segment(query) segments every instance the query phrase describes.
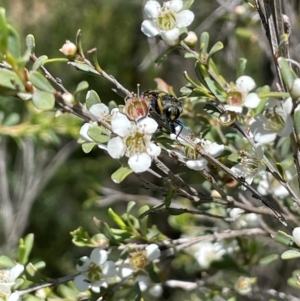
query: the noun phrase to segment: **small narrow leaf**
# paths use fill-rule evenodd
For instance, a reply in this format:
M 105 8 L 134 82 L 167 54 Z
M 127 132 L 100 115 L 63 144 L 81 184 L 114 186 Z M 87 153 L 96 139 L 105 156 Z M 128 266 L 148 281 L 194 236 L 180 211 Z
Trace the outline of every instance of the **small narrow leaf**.
M 96 75 L 101 76 L 97 70 L 95 70 L 95 68 L 90 66 L 83 62 L 76 61 L 72 62 L 71 61 L 67 63 L 73 66 L 77 69 L 84 72 L 90 73 Z
M 269 255 L 264 257 L 259 260 L 259 265 L 266 265 L 270 264 L 276 260 L 279 259 L 279 255 L 277 254 L 271 254 Z
M 294 259 L 295 258 L 299 258 L 300 256 L 300 252 L 296 250 L 288 250 L 286 251 L 281 254 L 281 258 L 284 260 Z
M 130 167 L 123 166 L 121 167 L 111 175 L 111 178 L 114 182 L 119 184 L 120 183 L 128 176 L 132 173 L 133 173 L 132 169 L 128 168 Z
M 237 71 L 237 78 L 238 78 L 243 75 L 246 67 L 247 61 L 245 58 L 241 58 L 238 60 Z
M 47 60 L 49 58 L 45 55 L 41 55 L 43 56 L 38 57 L 36 61 L 34 63 L 32 67 L 32 70 L 37 71 Z
M 84 81 L 80 82 L 77 86 L 75 91 L 74 94 L 75 95 L 87 89 L 88 89 L 89 85 L 87 81 Z
M 34 54 L 35 50 L 35 39 L 33 35 L 31 34 L 30 34 L 26 36 L 26 45 L 31 54 Z
M 123 230 L 127 230 L 127 226 L 119 215 L 114 212 L 111 208 L 109 208 L 108 212 L 110 216 L 119 227 Z

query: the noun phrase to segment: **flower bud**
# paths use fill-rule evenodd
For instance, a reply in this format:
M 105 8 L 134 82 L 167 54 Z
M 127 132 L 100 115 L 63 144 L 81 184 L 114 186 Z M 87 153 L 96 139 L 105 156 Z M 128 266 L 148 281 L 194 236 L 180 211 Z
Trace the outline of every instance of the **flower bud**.
M 290 90 L 290 93 L 293 99 L 297 99 L 300 98 L 300 78 L 296 78 L 293 83 Z
M 77 48 L 76 45 L 68 40 L 67 39 L 64 45 L 63 45 L 61 49 L 58 50 L 60 51 L 69 58 L 74 58 L 77 52 Z
M 294 227 L 292 234 L 293 240 L 297 245 L 298 246 L 300 247 L 300 227 L 296 227 L 295 229 Z
M 190 31 L 189 31 L 187 36 L 184 40 L 185 43 L 190 47 L 194 47 L 197 43 L 198 39 L 196 34 L 194 33 L 196 32 Z

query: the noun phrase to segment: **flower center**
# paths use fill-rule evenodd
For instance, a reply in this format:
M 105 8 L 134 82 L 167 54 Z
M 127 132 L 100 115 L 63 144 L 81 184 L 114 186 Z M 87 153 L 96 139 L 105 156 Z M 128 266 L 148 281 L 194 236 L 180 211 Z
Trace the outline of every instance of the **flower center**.
M 227 96 L 226 102 L 230 105 L 235 106 L 243 106 L 244 103 L 243 98 L 241 93 L 237 91 L 232 91 L 234 92 L 229 92 Z
M 129 157 L 135 154 L 140 153 L 146 152 L 146 146 L 147 144 L 145 140 L 146 139 L 144 134 L 137 132 L 132 135 L 127 137 L 125 144 L 126 144 L 126 156 L 130 156 Z
M 260 162 L 256 157 L 252 157 L 244 151 L 241 151 L 240 156 L 241 156 L 241 160 L 240 165 L 242 165 L 247 172 L 251 175 L 251 174 L 255 174 L 257 171 L 259 162 Z
M 167 31 L 176 27 L 176 17 L 173 11 L 170 10 L 167 6 L 163 5 L 157 20 L 157 24 L 160 29 L 164 31 Z
M 91 263 L 88 270 L 87 275 L 88 279 L 92 282 L 100 281 L 102 277 L 102 271 L 101 267 L 93 263 Z
M 144 268 L 145 266 L 148 262 L 146 255 L 145 256 L 144 252 L 135 252 L 137 253 L 133 253 L 131 259 L 130 258 L 131 264 L 132 266 L 139 269 Z
M 285 122 L 284 113 L 281 107 L 276 106 L 272 108 L 266 110 L 265 115 L 265 116 L 268 120 L 266 124 L 264 124 L 265 129 L 267 130 L 271 130 L 277 132 L 281 130 L 282 130 L 285 125 Z

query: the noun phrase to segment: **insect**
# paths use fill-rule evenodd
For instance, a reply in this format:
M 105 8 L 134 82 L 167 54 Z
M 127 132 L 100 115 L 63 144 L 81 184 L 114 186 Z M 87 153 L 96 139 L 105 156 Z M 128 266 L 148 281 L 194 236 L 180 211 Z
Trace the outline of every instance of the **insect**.
M 143 96 L 148 98 L 150 105 L 150 115 L 154 116 L 159 114 L 159 118 L 164 122 L 160 122 L 160 126 L 164 127 L 171 131 L 171 132 L 176 134 L 175 127 L 175 123 L 183 127 L 185 126 L 178 119 L 183 110 L 182 102 L 170 94 L 159 90 L 147 90 L 143 92 Z M 167 123 L 168 127 L 163 123 Z

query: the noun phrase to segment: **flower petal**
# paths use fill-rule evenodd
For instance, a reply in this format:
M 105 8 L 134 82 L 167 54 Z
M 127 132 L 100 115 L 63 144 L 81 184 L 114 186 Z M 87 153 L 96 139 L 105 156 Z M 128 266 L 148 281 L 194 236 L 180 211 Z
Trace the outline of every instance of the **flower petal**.
M 147 147 L 147 152 L 151 157 L 155 157 L 159 156 L 161 152 L 161 148 L 155 144 L 153 143 L 149 143 L 149 145 Z
M 151 160 L 150 156 L 146 153 L 139 153 L 141 154 L 136 154 L 130 157 L 128 161 L 128 164 L 131 169 L 136 173 L 141 173 L 146 171 L 150 168 L 151 164 Z
M 89 123 L 86 123 L 81 127 L 80 132 L 80 137 L 84 140 L 88 142 L 93 142 L 93 141 L 88 135 L 88 131 L 90 127 L 91 127 L 93 126 Z
M 245 98 L 244 105 L 249 108 L 255 108 L 259 105 L 260 101 L 260 99 L 257 94 L 258 93 L 250 93 L 248 94 L 247 94 Z
M 89 110 L 92 114 L 103 119 L 103 118 L 109 114 L 109 109 L 105 104 L 101 103 L 97 103 L 97 104 L 92 105 Z
M 196 170 L 203 170 L 207 165 L 207 160 L 203 158 L 199 160 L 189 160 L 186 162 L 186 166 L 191 169 Z
M 144 11 L 147 16 L 147 17 L 152 18 L 157 18 L 161 9 L 161 6 L 159 2 L 152 0 L 150 0 L 145 4 Z
M 168 8 L 174 12 L 178 12 L 182 9 L 183 5 L 183 4 L 182 0 L 173 0 L 171 1 L 165 2 L 165 6 L 169 7 Z
M 108 277 L 112 277 L 116 275 L 117 273 L 115 262 L 111 261 L 106 261 L 102 266 L 102 271 L 104 275 L 104 276 Z
M 90 285 L 90 281 L 83 275 L 78 275 L 74 278 L 73 282 L 78 291 L 82 292 L 87 290 L 88 288 L 89 290 Z
M 173 41 L 174 43 L 175 44 L 179 36 L 180 32 L 178 28 L 173 28 L 173 29 L 166 31 L 161 32 L 161 37 L 164 41 L 172 43 Z
M 121 138 L 119 137 L 115 137 L 111 139 L 110 139 L 107 145 L 107 151 L 112 158 L 117 159 L 118 159 L 124 155 L 126 150 L 125 146 Z
M 147 246 L 145 250 L 146 250 L 147 257 L 149 261 L 153 261 L 159 257 L 161 253 L 159 247 L 158 249 L 158 245 L 154 244 L 151 244 Z
M 141 26 L 141 30 L 145 35 L 149 37 L 153 37 L 159 34 L 160 32 L 155 22 L 148 20 L 146 20 L 142 22 Z
M 119 113 L 114 116 L 113 117 L 111 123 L 112 129 L 114 133 L 122 137 L 123 137 L 127 136 L 130 132 L 131 128 L 133 125 L 130 121 L 125 115 Z
M 190 25 L 193 22 L 194 18 L 194 13 L 192 11 L 188 10 L 184 10 L 176 14 L 176 23 L 178 28 L 186 27 Z
M 254 81 L 250 76 L 244 75 L 240 77 L 236 80 L 236 87 L 242 91 L 244 92 L 248 92 L 252 90 L 256 87 L 256 85 Z
M 98 265 L 102 265 L 103 263 L 107 261 L 108 255 L 107 251 L 104 250 L 99 248 L 95 248 L 91 253 L 90 258 L 94 263 Z
M 145 133 L 152 134 L 157 130 L 158 126 L 157 122 L 152 118 L 151 118 L 145 117 L 147 118 L 143 118 L 138 121 L 138 131 L 141 133 Z

